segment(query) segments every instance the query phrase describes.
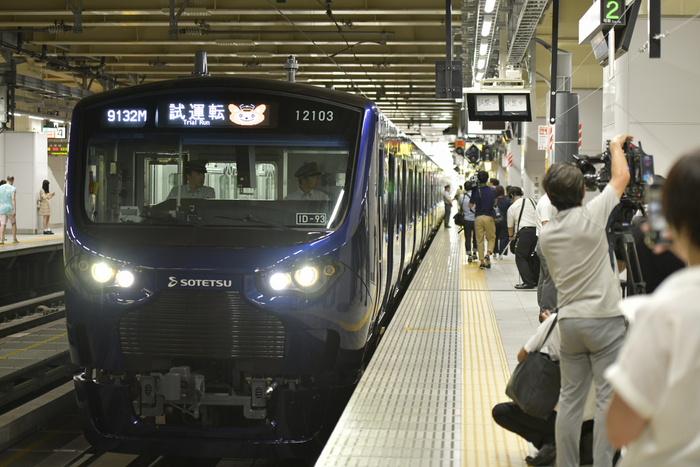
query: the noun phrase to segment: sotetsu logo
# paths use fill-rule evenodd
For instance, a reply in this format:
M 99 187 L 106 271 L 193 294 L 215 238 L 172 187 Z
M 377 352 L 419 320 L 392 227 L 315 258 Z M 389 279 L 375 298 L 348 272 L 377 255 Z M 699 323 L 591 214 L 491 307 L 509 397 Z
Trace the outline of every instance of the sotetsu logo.
M 171 275 L 168 279 L 169 279 L 168 288 L 179 287 L 199 287 L 222 288 L 229 288 L 232 284 L 232 280 L 208 279 L 179 279 Z
M 246 126 L 253 126 L 262 123 L 265 119 L 265 113 L 267 106 L 263 104 L 256 106 L 252 104 L 244 104 L 237 106 L 231 103 L 228 107 L 231 113 L 229 119 L 236 124 Z

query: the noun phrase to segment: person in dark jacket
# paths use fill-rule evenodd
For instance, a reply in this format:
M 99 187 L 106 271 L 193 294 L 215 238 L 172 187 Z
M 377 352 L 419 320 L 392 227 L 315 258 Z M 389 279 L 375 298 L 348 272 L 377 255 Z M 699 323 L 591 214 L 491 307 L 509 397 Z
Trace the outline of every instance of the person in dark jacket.
M 494 255 L 495 259 L 500 259 L 503 254 L 507 254 L 507 246 L 509 238 L 507 223 L 507 211 L 510 205 L 510 201 L 505 195 L 505 191 L 504 187 L 500 185 L 495 186 L 497 196 L 496 203 L 502 217 L 500 222 L 496 222 L 496 245 Z

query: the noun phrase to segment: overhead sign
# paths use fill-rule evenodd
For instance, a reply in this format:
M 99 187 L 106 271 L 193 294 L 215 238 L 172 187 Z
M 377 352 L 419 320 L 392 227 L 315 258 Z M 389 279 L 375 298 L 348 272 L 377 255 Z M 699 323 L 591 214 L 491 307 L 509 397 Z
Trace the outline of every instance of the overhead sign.
M 600 0 L 601 14 L 601 22 L 605 24 L 620 25 L 625 25 L 625 0 Z
M 66 156 L 68 152 L 68 147 L 66 146 L 50 145 L 47 148 L 47 155 L 52 156 Z
M 66 139 L 66 131 L 65 127 L 43 127 L 42 132 L 47 135 L 47 138 L 52 139 L 56 138 L 57 139 Z

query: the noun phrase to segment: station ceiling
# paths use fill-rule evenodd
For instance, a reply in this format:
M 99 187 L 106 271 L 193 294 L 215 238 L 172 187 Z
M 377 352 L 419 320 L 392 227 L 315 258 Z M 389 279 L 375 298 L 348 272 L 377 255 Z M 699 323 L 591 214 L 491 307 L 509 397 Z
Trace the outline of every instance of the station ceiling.
M 444 129 L 457 126 L 461 104 L 453 99 L 436 99 L 436 61 L 445 61 L 447 48 L 446 1 L 434 0 L 86 0 L 25 0 L 0 2 L 1 45 L 5 61 L 15 60 L 18 72 L 53 83 L 99 92 L 107 88 L 187 76 L 192 73 L 195 51 L 206 50 L 210 74 L 285 80 L 284 62 L 293 54 L 298 62 L 296 81 L 365 95 L 374 100 L 397 125 L 413 137 L 430 141 L 442 140 Z M 451 2 L 454 60 L 462 59 L 464 86 L 474 85 L 476 79 L 503 78 L 505 68 L 498 65 L 506 62 L 525 84 L 535 71 L 536 116 L 545 117 L 545 97 L 548 87 L 550 55 L 545 46 L 537 46 L 535 67 L 531 67 L 525 52 L 521 61 L 516 48 L 534 37 L 551 44 L 552 16 L 551 0 L 455 0 Z M 590 45 L 578 46 L 578 21 L 591 5 L 590 1 L 560 0 L 559 25 L 559 48 L 571 52 L 573 65 L 572 88 L 597 90 L 603 83 L 602 68 L 592 55 Z M 700 0 L 667 0 L 663 2 L 663 15 L 681 16 L 700 12 Z M 484 21 L 492 20 L 495 25 L 487 36 L 481 35 Z M 480 76 L 479 58 L 485 58 L 484 75 Z M 37 100 L 20 96 L 27 106 Z M 535 15 L 526 22 L 529 12 Z

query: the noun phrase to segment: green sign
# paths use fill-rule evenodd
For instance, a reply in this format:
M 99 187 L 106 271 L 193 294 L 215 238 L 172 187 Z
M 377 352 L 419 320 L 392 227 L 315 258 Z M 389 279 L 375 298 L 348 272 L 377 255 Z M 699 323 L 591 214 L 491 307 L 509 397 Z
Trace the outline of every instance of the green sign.
M 624 25 L 626 21 L 625 14 L 625 0 L 600 0 L 601 4 L 601 19 L 603 24 Z

